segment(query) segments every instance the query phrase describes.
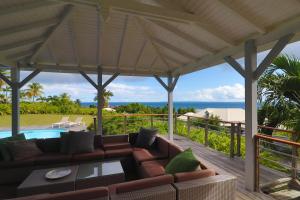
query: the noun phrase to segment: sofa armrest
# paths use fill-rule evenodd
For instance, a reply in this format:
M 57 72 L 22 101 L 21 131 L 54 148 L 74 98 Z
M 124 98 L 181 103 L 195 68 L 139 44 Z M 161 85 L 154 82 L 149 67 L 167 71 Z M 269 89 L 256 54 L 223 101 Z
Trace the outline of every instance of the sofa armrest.
M 215 176 L 216 174 L 215 170 L 211 169 L 206 169 L 202 170 L 198 170 L 190 172 L 187 172 L 177 173 L 174 175 L 175 181 L 176 182 L 182 182 L 197 179 L 204 178 L 212 176 Z
M 144 199 L 151 200 L 176 200 L 176 191 L 174 187 L 170 184 L 166 184 L 168 185 L 163 185 L 155 187 L 148 188 L 130 192 L 118 194 L 113 194 L 110 196 L 110 200 L 146 200 Z
M 102 136 L 102 140 L 103 144 L 114 143 L 120 143 L 129 142 L 128 135 L 112 135 L 108 136 Z
M 109 187 L 110 194 L 114 194 L 115 193 L 117 194 L 130 192 L 143 189 L 160 186 L 163 185 L 170 184 L 174 183 L 174 179 L 172 175 L 165 175 L 156 177 L 151 178 L 147 178 L 138 180 L 136 180 L 128 182 L 115 184 L 110 186 Z
M 188 199 L 191 200 L 195 199 L 192 197 L 197 197 L 197 199 L 202 200 L 206 199 L 217 200 L 231 200 L 235 199 L 236 185 L 236 177 L 231 176 L 227 175 L 216 175 L 218 176 L 214 176 L 187 181 L 175 183 L 174 185 L 175 189 L 176 187 L 178 200 L 184 200 Z

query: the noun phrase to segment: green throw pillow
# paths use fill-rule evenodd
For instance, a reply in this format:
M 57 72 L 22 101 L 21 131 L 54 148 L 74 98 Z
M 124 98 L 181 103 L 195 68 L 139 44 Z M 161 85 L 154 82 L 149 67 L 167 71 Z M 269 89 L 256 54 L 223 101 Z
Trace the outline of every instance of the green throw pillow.
M 17 141 L 26 140 L 25 135 L 23 134 L 18 134 L 17 136 L 13 136 L 1 139 L 0 140 L 0 152 L 2 156 L 4 162 L 5 161 L 10 161 L 12 160 L 12 156 L 11 156 L 10 152 L 6 146 L 6 143 L 10 141 Z
M 190 148 L 182 152 L 173 158 L 167 165 L 165 169 L 165 172 L 168 174 L 174 174 L 182 172 L 188 172 L 195 171 L 198 167 L 200 163 L 194 155 L 191 149 L 192 148 Z

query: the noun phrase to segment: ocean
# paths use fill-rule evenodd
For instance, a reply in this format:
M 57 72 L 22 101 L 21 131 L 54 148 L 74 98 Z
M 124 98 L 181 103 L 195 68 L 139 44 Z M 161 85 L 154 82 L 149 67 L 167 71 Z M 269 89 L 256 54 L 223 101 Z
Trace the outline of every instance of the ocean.
M 245 103 L 243 102 L 174 102 L 174 107 L 177 111 L 178 108 L 193 108 L 197 109 L 214 108 L 240 108 L 245 109 Z M 138 103 L 153 107 L 163 107 L 167 105 L 167 102 L 110 102 L 109 105 L 110 107 L 114 107 L 122 105 L 127 105 L 131 103 Z M 94 102 L 82 102 L 82 104 L 80 104 L 84 107 L 88 107 L 91 105 L 96 105 L 96 103 Z

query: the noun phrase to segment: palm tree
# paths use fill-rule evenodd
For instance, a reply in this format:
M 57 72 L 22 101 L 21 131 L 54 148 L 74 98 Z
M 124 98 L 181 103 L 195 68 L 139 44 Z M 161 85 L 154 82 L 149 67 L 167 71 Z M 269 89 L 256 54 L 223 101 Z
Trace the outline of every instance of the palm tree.
M 33 103 L 35 99 L 35 97 L 39 97 L 40 96 L 43 94 L 43 88 L 41 84 L 35 82 L 33 83 L 28 85 L 28 89 L 26 91 L 26 95 L 30 100 L 31 98 Z
M 4 80 L 0 79 L 0 92 L 5 85 L 6 87 L 6 82 Z M 1 73 L 6 76 L 8 76 L 8 71 L 6 70 L 0 69 L 0 73 Z
M 103 102 L 103 106 L 105 107 L 109 107 L 108 106 L 110 99 L 113 95 L 114 94 L 110 91 L 105 89 L 103 91 L 103 96 L 102 94 L 103 100 L 100 102 Z M 96 96 L 95 95 L 94 101 L 97 101 L 98 97 Z

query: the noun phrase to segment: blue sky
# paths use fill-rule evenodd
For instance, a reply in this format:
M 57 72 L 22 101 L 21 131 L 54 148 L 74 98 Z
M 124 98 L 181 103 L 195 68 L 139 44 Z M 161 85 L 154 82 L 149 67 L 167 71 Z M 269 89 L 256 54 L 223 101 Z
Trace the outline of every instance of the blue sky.
M 174 101 L 206 101 L 225 102 L 236 101 L 234 102 L 244 101 L 244 80 L 240 75 L 227 64 L 222 64 L 203 70 L 182 76 L 181 76 L 174 91 Z M 111 83 L 107 88 L 115 94 L 110 101 L 117 102 L 124 101 L 128 102 L 167 101 L 167 94 L 163 87 L 153 78 L 139 77 L 128 77 L 120 76 Z M 47 73 L 43 72 L 36 77 L 30 82 L 38 82 L 42 84 L 44 88 L 44 93 L 46 96 L 51 95 L 57 95 L 66 92 L 70 94 L 73 99 L 80 99 L 81 101 L 88 102 L 93 101 L 96 91 L 81 75 L 75 74 L 67 74 Z M 300 41 L 287 46 L 282 53 L 295 56 L 300 58 Z M 259 62 L 264 58 L 267 52 L 259 53 L 258 62 Z M 25 76 L 29 72 L 22 72 L 21 76 Z M 243 64 L 243 58 L 238 61 Z M 109 76 L 104 76 L 105 81 Z M 95 81 L 96 77 L 91 76 Z

